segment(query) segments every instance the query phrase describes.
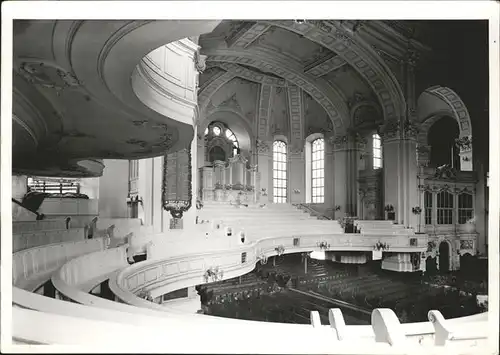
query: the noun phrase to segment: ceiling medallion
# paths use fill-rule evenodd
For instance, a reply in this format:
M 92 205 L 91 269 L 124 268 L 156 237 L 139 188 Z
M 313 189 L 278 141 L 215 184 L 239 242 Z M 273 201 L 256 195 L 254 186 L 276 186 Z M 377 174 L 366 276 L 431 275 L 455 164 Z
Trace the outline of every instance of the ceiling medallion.
M 59 97 L 61 91 L 67 88 L 76 87 L 83 85 L 74 74 L 59 67 L 54 65 L 40 62 L 27 61 L 20 64 L 19 69 L 19 73 L 29 82 L 35 85 L 39 85 L 45 88 L 56 89 L 56 93 Z

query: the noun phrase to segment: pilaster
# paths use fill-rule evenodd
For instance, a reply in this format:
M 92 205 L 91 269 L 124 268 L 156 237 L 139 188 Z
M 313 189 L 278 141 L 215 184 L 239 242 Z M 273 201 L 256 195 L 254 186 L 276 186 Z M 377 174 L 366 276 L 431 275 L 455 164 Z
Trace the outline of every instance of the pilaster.
M 257 140 L 257 164 L 259 168 L 260 178 L 260 189 L 258 192 L 258 201 L 262 203 L 267 203 L 273 201 L 272 180 L 272 165 L 273 161 L 272 158 L 272 142 L 268 141 Z
M 300 203 L 305 201 L 305 187 L 306 189 L 305 180 L 305 153 L 303 148 L 298 145 L 289 148 L 289 172 L 288 176 L 289 196 L 289 203 Z

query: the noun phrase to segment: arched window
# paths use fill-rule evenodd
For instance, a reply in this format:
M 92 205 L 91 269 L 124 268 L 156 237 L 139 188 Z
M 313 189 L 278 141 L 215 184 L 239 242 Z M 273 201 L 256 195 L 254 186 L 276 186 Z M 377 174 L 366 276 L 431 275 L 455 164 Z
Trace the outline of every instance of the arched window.
M 382 168 L 382 154 L 381 139 L 379 135 L 375 133 L 375 134 L 372 135 L 373 145 L 372 143 L 373 151 L 373 169 L 378 169 Z
M 312 147 L 312 163 L 311 167 L 312 171 L 311 178 L 312 176 L 312 203 L 324 203 L 324 138 L 318 138 L 311 143 Z
M 285 142 L 278 140 L 273 143 L 273 199 L 274 203 L 287 203 L 287 146 Z
M 437 194 L 437 224 L 453 224 L 453 207 L 454 205 L 453 200 L 453 196 L 450 192 L 443 191 Z
M 218 122 L 211 122 L 205 130 L 205 136 L 210 140 L 213 138 L 217 137 L 225 139 L 227 143 L 221 148 L 224 152 L 224 158 L 232 156 L 239 154 L 239 143 L 234 133 L 224 123 Z M 223 155 L 217 152 L 217 155 L 219 158 Z
M 431 225 L 432 223 L 432 208 L 433 202 L 432 197 L 433 197 L 431 192 L 427 191 L 425 191 L 424 196 L 425 220 L 425 224 L 427 225 Z
M 473 218 L 473 204 L 472 195 L 467 193 L 461 193 L 458 197 L 458 223 L 460 224 L 464 224 L 466 223 Z

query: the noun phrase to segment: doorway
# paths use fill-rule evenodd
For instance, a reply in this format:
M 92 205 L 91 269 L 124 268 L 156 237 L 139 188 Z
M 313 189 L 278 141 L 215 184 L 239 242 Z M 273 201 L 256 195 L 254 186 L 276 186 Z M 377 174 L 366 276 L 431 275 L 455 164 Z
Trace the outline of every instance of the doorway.
M 439 269 L 441 273 L 447 273 L 450 269 L 450 247 L 448 243 L 444 241 L 440 243 L 439 248 Z

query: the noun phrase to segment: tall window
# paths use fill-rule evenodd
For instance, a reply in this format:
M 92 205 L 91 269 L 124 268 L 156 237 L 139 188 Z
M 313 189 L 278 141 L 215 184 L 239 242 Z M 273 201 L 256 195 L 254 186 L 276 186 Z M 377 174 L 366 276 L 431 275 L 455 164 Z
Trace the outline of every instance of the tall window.
M 458 223 L 460 224 L 464 224 L 466 223 L 473 218 L 473 206 L 472 195 L 467 193 L 463 193 L 458 196 Z
M 372 137 L 373 143 L 373 167 L 374 169 L 378 169 L 382 168 L 382 155 L 381 140 L 379 135 L 375 133 Z
M 431 225 L 432 223 L 432 203 L 433 205 L 432 197 L 433 197 L 431 192 L 427 191 L 425 191 L 424 196 L 425 220 L 425 224 L 427 225 Z
M 324 203 L 324 138 L 318 138 L 312 142 L 312 203 Z
M 285 142 L 277 140 L 273 144 L 273 197 L 274 203 L 287 203 L 287 146 Z
M 437 224 L 453 224 L 453 196 L 450 192 L 443 191 L 437 194 Z

